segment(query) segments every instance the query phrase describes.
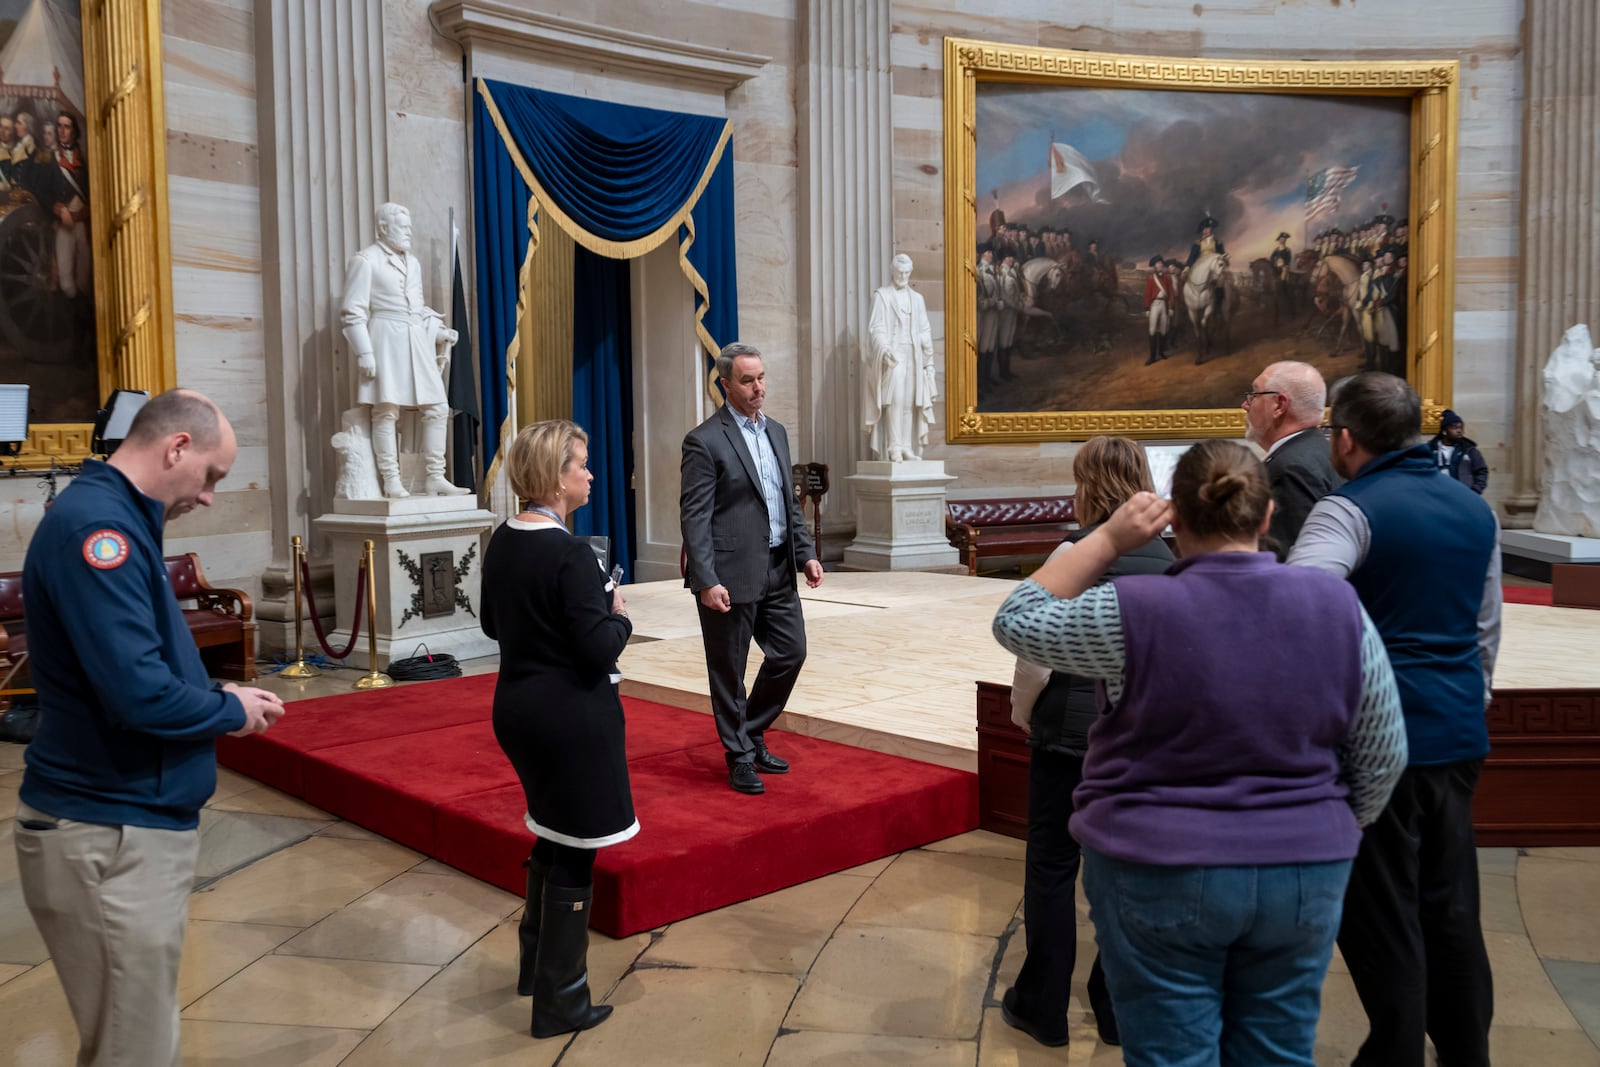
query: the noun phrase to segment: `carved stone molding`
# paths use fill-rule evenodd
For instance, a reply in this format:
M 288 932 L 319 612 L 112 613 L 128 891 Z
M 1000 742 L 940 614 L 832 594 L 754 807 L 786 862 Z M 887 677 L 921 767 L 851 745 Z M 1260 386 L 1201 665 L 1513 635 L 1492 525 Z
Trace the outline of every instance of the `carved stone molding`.
M 1581 323 L 1600 330 L 1600 265 L 1593 254 L 1600 235 L 1600 162 L 1593 153 L 1595 108 L 1600 105 L 1600 81 L 1593 58 L 1600 49 L 1600 9 L 1590 0 L 1540 0 L 1528 3 L 1524 19 L 1524 73 L 1522 187 L 1522 253 L 1519 277 L 1513 435 L 1508 451 L 1513 468 L 1513 494 L 1505 501 L 1508 527 L 1531 527 L 1539 499 L 1543 452 L 1539 413 L 1543 366 L 1568 327 Z
M 528 5 L 507 0 L 439 0 L 430 7 L 430 15 L 439 31 L 468 48 L 487 46 L 548 59 L 564 66 L 585 65 L 600 69 L 620 66 L 673 81 L 726 92 L 754 76 L 770 61 L 770 57 L 670 39 L 615 26 L 600 25 L 528 9 Z

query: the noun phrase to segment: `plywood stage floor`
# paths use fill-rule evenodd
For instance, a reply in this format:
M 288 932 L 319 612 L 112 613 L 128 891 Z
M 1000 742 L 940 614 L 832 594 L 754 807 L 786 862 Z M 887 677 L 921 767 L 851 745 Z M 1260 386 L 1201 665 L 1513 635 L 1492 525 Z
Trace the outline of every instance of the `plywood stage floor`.
M 808 639 L 808 660 L 778 728 L 976 772 L 975 682 L 1010 683 L 1013 661 L 990 637 L 990 619 L 1013 585 L 1011 580 L 918 572 L 830 572 L 818 590 L 801 589 Z M 679 581 L 663 581 L 623 587 L 636 634 L 621 663 L 624 694 L 709 712 L 709 692 L 694 600 Z M 1495 678 L 1496 689 L 1600 687 L 1600 611 L 1508 604 L 1505 608 L 1501 651 Z M 747 678 L 752 681 L 762 658 L 753 648 Z

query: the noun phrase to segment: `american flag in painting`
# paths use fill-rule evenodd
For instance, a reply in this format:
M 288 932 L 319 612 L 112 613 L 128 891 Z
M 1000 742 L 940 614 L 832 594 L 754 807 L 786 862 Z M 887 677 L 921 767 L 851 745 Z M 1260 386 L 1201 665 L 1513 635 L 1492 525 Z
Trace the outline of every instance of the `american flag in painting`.
M 1339 193 L 1355 180 L 1360 166 L 1339 167 L 1334 166 L 1325 168 L 1309 178 L 1306 183 L 1305 218 L 1307 222 L 1338 207 L 1340 200 Z

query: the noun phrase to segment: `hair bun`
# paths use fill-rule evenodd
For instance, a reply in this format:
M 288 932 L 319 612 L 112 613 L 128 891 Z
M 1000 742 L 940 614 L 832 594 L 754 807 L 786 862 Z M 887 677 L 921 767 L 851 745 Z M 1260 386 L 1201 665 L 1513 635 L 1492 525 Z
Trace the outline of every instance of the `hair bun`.
M 1218 474 L 1200 488 L 1198 496 L 1203 503 L 1215 507 L 1224 506 L 1247 487 L 1249 481 L 1241 474 L 1234 471 L 1225 471 Z

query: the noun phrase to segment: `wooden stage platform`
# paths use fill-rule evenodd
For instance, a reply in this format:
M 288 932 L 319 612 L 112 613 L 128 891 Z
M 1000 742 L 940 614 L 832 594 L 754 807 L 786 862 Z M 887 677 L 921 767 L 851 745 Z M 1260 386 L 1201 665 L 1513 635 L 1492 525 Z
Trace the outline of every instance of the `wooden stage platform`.
M 819 589 L 800 588 L 807 623 L 808 659 L 779 728 L 988 775 L 993 768 L 979 769 L 978 682 L 1009 686 L 1013 660 L 990 637 L 990 620 L 1013 584 L 1008 580 L 920 572 L 830 572 Z M 1507 604 L 1490 718 L 1494 749 L 1484 780 L 1479 822 L 1481 844 L 1600 844 L 1600 611 Z M 624 587 L 636 635 L 621 661 L 624 694 L 709 712 L 709 693 L 693 597 L 678 581 L 664 581 Z M 761 658 L 753 648 L 749 672 L 752 680 Z

